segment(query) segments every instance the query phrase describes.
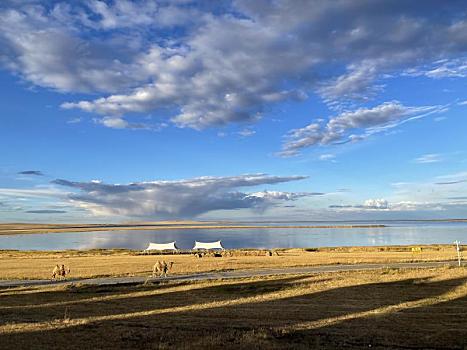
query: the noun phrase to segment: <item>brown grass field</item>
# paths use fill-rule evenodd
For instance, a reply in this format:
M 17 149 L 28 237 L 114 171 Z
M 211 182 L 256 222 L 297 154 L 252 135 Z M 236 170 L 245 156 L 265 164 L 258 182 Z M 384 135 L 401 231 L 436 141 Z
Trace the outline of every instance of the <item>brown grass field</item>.
M 213 271 L 222 271 L 246 269 L 292 267 L 336 264 L 383 263 L 427 261 L 454 261 L 456 257 L 456 252 L 453 246 L 446 245 L 421 246 L 421 252 L 412 252 L 410 246 L 366 247 L 348 247 L 305 249 L 279 249 L 274 251 L 279 255 L 266 256 L 266 251 L 254 250 L 227 251 L 228 255 L 232 256 L 197 258 L 190 254 L 160 255 L 142 255 L 138 252 L 127 250 L 103 250 L 75 251 L 41 252 L 0 251 L 0 279 L 49 279 L 53 268 L 56 264 L 64 264 L 71 269 L 70 278 L 85 278 L 111 276 L 136 276 L 149 275 L 155 262 L 159 260 L 174 261 L 173 274 L 182 274 Z
M 467 342 L 467 268 L 446 268 L 432 269 L 386 269 L 362 272 L 325 273 L 309 276 L 301 275 L 275 276 L 251 279 L 225 280 L 184 283 L 168 282 L 156 284 L 110 287 L 96 287 L 77 285 L 0 289 L 0 349 L 370 349 L 466 349 Z

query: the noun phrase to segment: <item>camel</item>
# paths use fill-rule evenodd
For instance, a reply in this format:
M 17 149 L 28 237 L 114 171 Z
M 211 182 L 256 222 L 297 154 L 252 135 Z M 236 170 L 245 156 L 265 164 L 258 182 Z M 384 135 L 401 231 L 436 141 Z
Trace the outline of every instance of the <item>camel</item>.
M 54 268 L 52 274 L 52 279 L 66 279 L 66 274 L 67 276 L 70 272 L 70 268 L 66 269 L 64 265 L 62 264 L 61 266 L 57 264 Z
M 56 278 L 61 276 L 60 271 L 60 267 L 57 263 L 54 268 L 52 274 L 52 279 L 56 279 Z
M 171 270 L 174 263 L 173 262 L 159 261 L 154 265 L 153 270 L 153 272 L 152 277 L 155 277 L 157 272 L 158 274 L 159 272 L 159 277 L 163 277 L 161 276 L 167 277 L 167 273 Z

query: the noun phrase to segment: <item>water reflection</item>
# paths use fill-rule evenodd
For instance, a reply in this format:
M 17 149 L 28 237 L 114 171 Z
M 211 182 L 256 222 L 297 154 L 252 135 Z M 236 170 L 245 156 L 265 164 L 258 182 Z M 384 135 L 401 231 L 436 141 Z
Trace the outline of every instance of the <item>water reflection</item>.
M 386 228 L 321 229 L 274 228 L 249 229 L 194 229 L 149 231 L 137 230 L 64 233 L 0 236 L 0 249 L 39 250 L 83 249 L 100 248 L 118 248 L 141 249 L 146 248 L 149 242 L 166 242 L 177 241 L 177 246 L 183 249 L 192 248 L 195 240 L 206 241 L 222 240 L 224 247 L 229 248 L 321 247 L 326 246 L 359 246 L 452 243 L 454 240 L 467 241 L 467 223 L 417 223 L 392 222 Z

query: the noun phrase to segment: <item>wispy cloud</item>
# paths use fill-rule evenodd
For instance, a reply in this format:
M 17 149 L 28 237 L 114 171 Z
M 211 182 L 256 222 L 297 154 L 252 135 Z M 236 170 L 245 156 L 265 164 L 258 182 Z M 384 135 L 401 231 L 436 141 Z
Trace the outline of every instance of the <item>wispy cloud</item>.
M 421 164 L 432 163 L 442 162 L 442 156 L 439 154 L 431 153 L 433 154 L 426 154 L 421 156 L 414 159 L 414 162 Z
M 142 130 L 159 131 L 168 125 L 165 123 L 154 124 L 144 123 L 133 123 L 135 122 L 130 123 L 122 117 L 108 116 L 101 118 L 95 118 L 93 119 L 96 124 L 99 124 L 112 129 L 123 129 L 138 130 Z
M 334 154 L 323 154 L 319 156 L 319 159 L 323 161 L 334 161 L 336 157 Z
M 60 214 L 67 213 L 66 211 L 60 210 L 42 209 L 44 210 L 29 210 L 25 211 L 26 213 L 35 214 Z
M 464 58 L 458 58 L 454 59 L 443 59 L 426 66 L 409 69 L 405 72 L 406 75 L 415 76 L 424 76 L 437 79 L 444 78 L 463 78 L 467 77 L 467 60 Z
M 68 191 L 64 191 L 56 188 L 50 187 L 52 188 L 28 188 L 24 189 L 14 188 L 0 188 L 0 196 L 11 197 L 16 197 L 14 198 L 21 197 L 29 198 L 42 197 L 54 197 L 52 198 L 65 197 L 68 193 Z
M 80 117 L 74 117 L 76 118 L 72 118 L 68 120 L 67 119 L 67 124 L 77 124 L 82 122 L 82 118 Z
M 248 129 L 244 129 L 236 133 L 239 135 L 243 137 L 248 137 L 252 136 L 257 132 L 254 130 Z
M 286 140 L 279 155 L 285 157 L 297 155 L 303 149 L 317 145 L 334 145 L 352 142 L 357 142 L 365 139 L 369 136 L 375 134 L 394 128 L 409 121 L 419 119 L 434 113 L 438 113 L 445 110 L 445 106 L 433 106 L 407 107 L 396 101 L 387 102 L 372 108 L 360 108 L 354 111 L 342 113 L 329 119 L 326 123 L 322 122 L 314 122 L 302 128 L 292 130 L 285 136 Z
M 467 179 L 463 179 L 459 180 L 445 181 L 439 182 L 434 183 L 437 185 L 450 185 L 462 183 L 467 182 Z
M 41 176 L 45 175 L 40 171 L 36 170 L 25 170 L 27 171 L 22 171 L 18 172 L 18 174 L 23 175 L 28 175 Z
M 437 185 L 452 185 L 456 184 L 465 183 L 467 182 L 467 172 L 460 172 L 458 173 L 440 176 L 437 177 L 438 181 L 434 183 Z

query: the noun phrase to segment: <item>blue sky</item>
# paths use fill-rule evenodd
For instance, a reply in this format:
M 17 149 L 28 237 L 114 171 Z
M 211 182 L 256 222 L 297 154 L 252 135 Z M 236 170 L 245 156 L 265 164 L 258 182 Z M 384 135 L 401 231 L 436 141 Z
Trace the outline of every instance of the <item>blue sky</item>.
M 130 220 L 185 219 L 334 220 L 442 218 L 466 217 L 467 204 L 467 95 L 467 9 L 462 1 L 332 1 L 236 1 L 208 2 L 176 1 L 8 1 L 0 5 L 0 192 L 0 222 L 102 222 Z

